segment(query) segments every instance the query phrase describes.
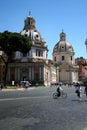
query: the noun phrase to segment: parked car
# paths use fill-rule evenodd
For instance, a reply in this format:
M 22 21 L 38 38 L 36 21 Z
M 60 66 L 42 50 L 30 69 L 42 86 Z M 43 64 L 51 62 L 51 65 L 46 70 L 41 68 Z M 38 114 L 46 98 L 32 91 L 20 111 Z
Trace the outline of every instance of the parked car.
M 28 81 L 20 81 L 19 85 L 27 88 L 31 86 L 31 83 Z

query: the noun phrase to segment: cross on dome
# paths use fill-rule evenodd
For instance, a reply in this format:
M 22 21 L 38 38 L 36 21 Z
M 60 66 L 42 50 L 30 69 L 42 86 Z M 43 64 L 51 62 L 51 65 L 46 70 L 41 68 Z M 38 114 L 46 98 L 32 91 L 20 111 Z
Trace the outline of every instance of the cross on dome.
M 29 16 L 31 16 L 31 11 L 29 11 Z

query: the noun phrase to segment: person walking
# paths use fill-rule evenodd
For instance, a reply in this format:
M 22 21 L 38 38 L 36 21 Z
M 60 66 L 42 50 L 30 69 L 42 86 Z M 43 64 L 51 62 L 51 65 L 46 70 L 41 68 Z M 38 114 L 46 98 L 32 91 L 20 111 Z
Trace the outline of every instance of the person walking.
M 76 89 L 76 91 L 75 91 L 77 95 L 77 96 L 79 99 L 80 101 L 82 96 L 81 93 L 81 88 L 79 83 L 78 82 Z
M 85 86 L 84 94 L 86 95 L 87 98 L 87 86 Z
M 86 95 L 86 99 L 87 97 L 87 83 L 85 83 L 84 95 L 85 93 Z

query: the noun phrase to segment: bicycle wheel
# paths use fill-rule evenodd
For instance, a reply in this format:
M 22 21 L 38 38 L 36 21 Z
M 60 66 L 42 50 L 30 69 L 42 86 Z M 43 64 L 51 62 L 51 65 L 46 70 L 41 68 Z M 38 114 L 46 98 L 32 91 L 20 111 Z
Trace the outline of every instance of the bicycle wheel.
M 58 98 L 58 95 L 56 91 L 54 94 L 53 92 L 53 98 L 56 99 Z
M 61 98 L 67 98 L 67 93 L 63 92 L 62 92 L 61 96 L 63 97 Z

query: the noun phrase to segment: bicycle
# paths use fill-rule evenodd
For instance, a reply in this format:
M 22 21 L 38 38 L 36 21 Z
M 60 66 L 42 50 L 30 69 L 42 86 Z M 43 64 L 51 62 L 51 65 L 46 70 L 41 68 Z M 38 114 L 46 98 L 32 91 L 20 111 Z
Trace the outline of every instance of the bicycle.
M 56 92 L 53 93 L 53 99 L 58 99 L 60 97 L 65 98 L 67 98 L 67 93 L 63 91 L 62 91 L 60 96 L 58 96 L 58 93 Z

